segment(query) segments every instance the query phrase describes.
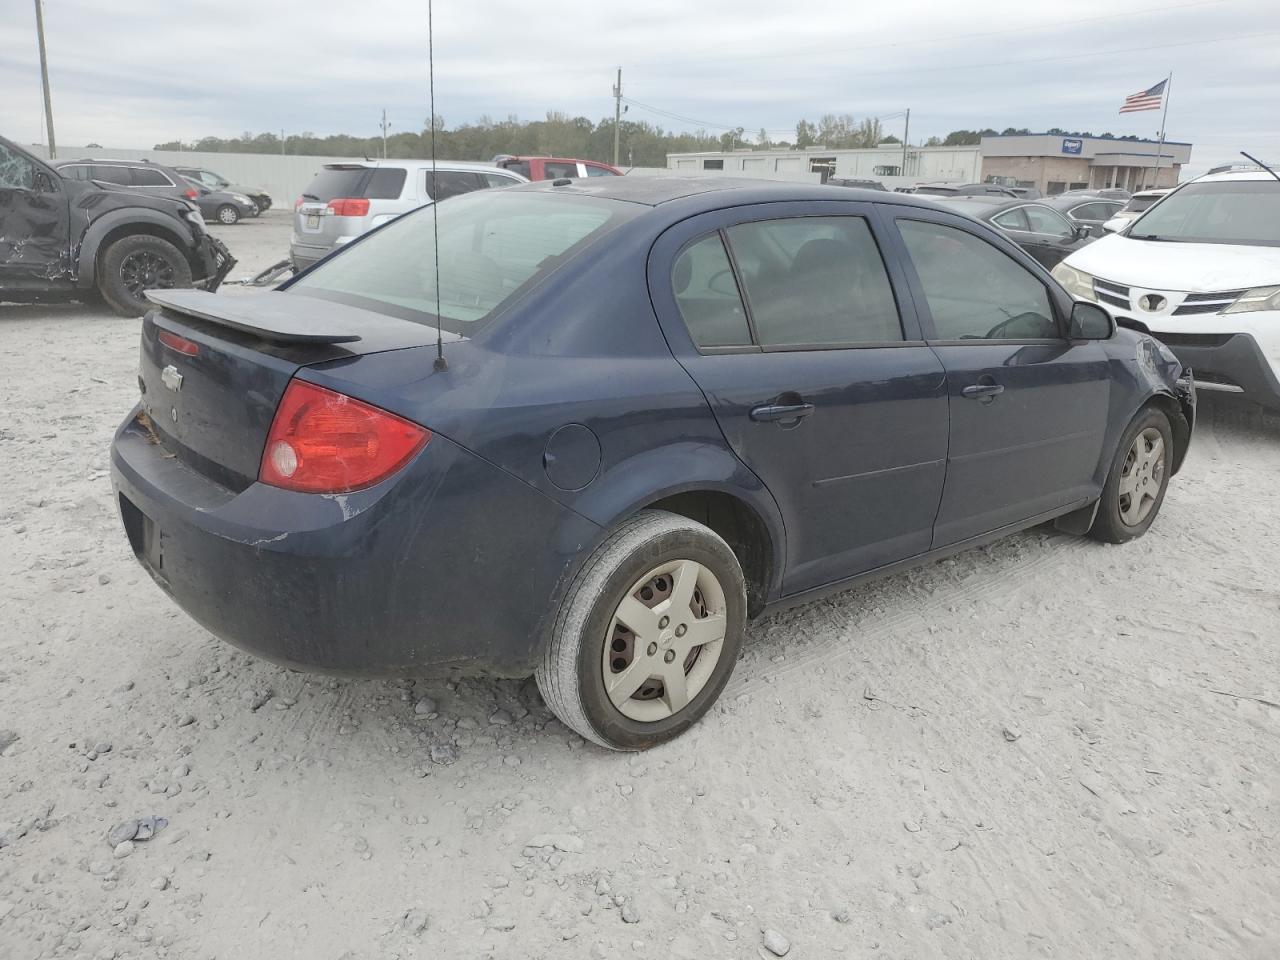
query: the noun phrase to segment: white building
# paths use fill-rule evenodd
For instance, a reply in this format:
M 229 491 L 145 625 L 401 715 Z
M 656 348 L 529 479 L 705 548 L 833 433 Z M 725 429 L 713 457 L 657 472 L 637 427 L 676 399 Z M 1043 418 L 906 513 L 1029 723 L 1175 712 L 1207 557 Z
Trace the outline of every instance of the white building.
M 718 172 L 762 177 L 814 174 L 814 179 L 824 181 L 830 177 L 879 180 L 888 188 L 913 185 L 922 181 L 948 181 L 973 182 L 981 179 L 982 154 L 980 146 L 936 147 L 910 147 L 904 152 L 902 145 L 888 144 L 866 149 L 836 149 L 817 147 L 803 149 L 749 150 L 668 154 L 667 168 L 687 173 Z

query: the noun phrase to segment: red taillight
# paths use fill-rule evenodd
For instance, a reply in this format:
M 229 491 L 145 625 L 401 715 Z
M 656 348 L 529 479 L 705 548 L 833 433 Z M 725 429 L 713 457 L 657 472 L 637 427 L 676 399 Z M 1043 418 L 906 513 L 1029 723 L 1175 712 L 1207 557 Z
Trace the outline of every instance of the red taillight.
M 194 200 L 198 196 L 197 191 L 193 188 L 189 188 L 184 191 L 184 196 L 189 199 Z
M 343 493 L 373 485 L 398 470 L 431 439 L 431 431 L 379 408 L 307 382 L 292 379 L 278 407 L 266 443 L 259 474 L 260 482 L 287 489 L 313 493 Z
M 295 200 L 295 210 L 299 209 L 303 205 L 305 201 L 305 197 L 300 197 Z
M 327 205 L 334 215 L 341 216 L 362 217 L 368 215 L 370 204 L 369 198 L 338 198 L 329 201 Z
M 199 352 L 199 345 L 192 341 L 167 331 L 161 330 L 158 336 L 160 343 L 181 354 L 188 356 L 196 356 Z

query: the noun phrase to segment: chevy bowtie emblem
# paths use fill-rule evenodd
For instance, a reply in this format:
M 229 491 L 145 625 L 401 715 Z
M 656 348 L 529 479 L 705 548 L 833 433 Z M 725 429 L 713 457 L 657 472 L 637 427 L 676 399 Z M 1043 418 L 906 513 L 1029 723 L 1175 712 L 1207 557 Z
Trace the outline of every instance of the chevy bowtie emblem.
M 1163 309 L 1166 303 L 1166 298 L 1157 294 L 1149 294 L 1141 297 L 1139 301 L 1139 305 L 1141 309 L 1147 312 L 1157 312 Z
M 164 368 L 161 374 L 161 379 L 165 386 L 174 391 L 180 391 L 183 380 L 183 376 L 174 366 L 170 365 Z

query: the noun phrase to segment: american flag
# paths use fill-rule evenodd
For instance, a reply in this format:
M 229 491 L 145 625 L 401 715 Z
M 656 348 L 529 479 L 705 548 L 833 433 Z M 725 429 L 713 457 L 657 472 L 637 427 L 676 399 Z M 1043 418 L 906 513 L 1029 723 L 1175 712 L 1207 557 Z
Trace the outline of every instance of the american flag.
M 1166 79 L 1147 89 L 1126 97 L 1119 111 L 1121 113 L 1136 112 L 1150 110 L 1157 110 L 1162 107 L 1167 81 Z

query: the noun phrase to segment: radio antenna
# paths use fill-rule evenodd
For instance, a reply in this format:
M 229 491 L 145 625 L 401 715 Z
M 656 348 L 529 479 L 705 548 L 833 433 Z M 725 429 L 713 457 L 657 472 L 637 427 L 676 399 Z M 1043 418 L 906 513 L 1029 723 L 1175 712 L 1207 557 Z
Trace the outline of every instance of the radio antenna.
M 435 278 L 437 329 L 437 355 L 434 361 L 434 369 L 440 371 L 448 370 L 448 365 L 443 352 L 443 341 L 441 325 L 441 304 L 438 220 L 436 195 L 438 192 L 437 169 L 436 130 L 437 125 L 434 96 L 433 16 L 433 7 L 432 0 L 428 0 L 429 99 L 430 103 L 430 133 L 433 246 Z

